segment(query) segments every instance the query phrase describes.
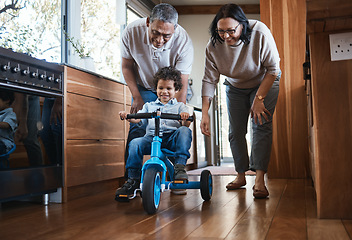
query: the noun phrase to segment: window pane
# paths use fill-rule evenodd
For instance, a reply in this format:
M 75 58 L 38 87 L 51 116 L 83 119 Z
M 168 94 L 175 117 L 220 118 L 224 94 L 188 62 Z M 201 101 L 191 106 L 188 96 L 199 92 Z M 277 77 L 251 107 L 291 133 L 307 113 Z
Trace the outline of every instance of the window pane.
M 0 10 L 0 47 L 11 48 L 15 51 L 26 53 L 34 57 L 52 62 L 61 62 L 61 0 L 24 0 L 14 1 L 7 0 L 1 1 Z M 10 5 L 14 2 L 16 2 L 15 6 Z M 6 11 L 1 11 L 6 9 Z
M 137 14 L 132 10 L 128 8 L 127 9 L 127 25 L 136 20 L 140 18 L 142 17 Z
M 94 0 L 81 0 L 81 40 L 87 51 L 94 60 L 94 67 L 96 72 L 104 76 L 119 80 L 120 78 L 120 63 L 121 59 L 120 52 L 120 26 L 116 22 L 116 1 L 106 0 L 102 0 L 98 1 Z

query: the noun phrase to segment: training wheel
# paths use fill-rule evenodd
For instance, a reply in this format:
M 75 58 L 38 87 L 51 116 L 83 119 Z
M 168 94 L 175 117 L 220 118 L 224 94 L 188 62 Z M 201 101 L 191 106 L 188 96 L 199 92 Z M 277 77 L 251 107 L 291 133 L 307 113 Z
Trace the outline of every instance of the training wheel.
M 209 170 L 204 170 L 201 172 L 200 185 L 200 189 L 202 198 L 206 201 L 209 201 L 211 198 L 213 189 L 213 185 L 212 176 Z

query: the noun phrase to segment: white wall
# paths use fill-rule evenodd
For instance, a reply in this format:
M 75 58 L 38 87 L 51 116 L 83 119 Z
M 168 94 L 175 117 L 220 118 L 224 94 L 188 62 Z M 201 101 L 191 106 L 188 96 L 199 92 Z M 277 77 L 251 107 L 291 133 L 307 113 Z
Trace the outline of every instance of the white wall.
M 193 85 L 191 86 L 193 91 L 193 96 L 189 103 L 201 108 L 201 82 L 204 74 L 205 56 L 205 49 L 210 37 L 209 30 L 209 26 L 215 15 L 211 14 L 212 15 L 179 15 L 179 24 L 187 31 L 191 38 L 193 43 L 194 49 L 194 59 L 191 76 L 189 77 L 193 79 Z M 259 15 L 248 14 L 246 18 L 253 19 L 260 19 Z
M 193 96 L 191 100 L 190 99 L 190 104 L 201 107 L 201 83 L 204 72 L 205 56 L 205 49 L 207 44 L 210 37 L 208 30 L 210 24 L 214 17 L 214 15 L 179 15 L 179 24 L 187 31 L 191 38 L 193 43 L 194 49 L 194 60 L 192 68 L 192 73 L 190 74 L 190 78 L 193 79 L 193 84 L 191 87 L 193 91 Z

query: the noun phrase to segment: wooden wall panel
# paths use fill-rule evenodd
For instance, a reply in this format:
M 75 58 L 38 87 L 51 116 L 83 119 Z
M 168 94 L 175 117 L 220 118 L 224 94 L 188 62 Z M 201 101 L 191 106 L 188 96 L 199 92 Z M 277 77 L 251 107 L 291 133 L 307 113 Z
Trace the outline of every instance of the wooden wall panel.
M 352 75 L 351 71 L 352 67 L 352 60 L 336 61 L 330 61 L 329 33 L 316 33 L 309 36 L 311 53 L 312 87 L 313 111 L 313 126 L 312 128 L 314 141 L 315 186 L 317 198 L 317 212 L 319 218 L 339 218 L 352 219 L 352 212 L 352 175 L 350 170 L 352 167 L 352 155 L 351 151 L 352 143 Z
M 279 97 L 273 121 L 273 142 L 271 159 L 267 175 L 271 178 L 305 178 L 308 174 L 308 143 L 307 139 L 308 135 L 307 118 L 306 108 L 307 108 L 303 76 L 303 70 L 302 66 L 305 60 L 306 28 L 306 15 L 305 0 L 288 1 L 280 0 L 260 0 L 261 14 L 261 19 L 271 30 L 275 39 L 280 55 L 280 65 L 282 72 L 282 76 L 280 82 L 280 90 Z
M 66 186 L 68 187 L 90 183 L 106 180 L 113 179 L 123 175 L 124 173 L 124 162 L 123 158 L 124 154 L 124 140 L 119 141 L 109 140 L 98 141 L 90 140 L 67 140 L 66 152 L 68 161 L 66 161 L 67 176 L 66 179 Z
M 176 10 L 177 10 L 179 15 L 186 15 L 205 14 L 214 14 L 214 16 L 223 5 L 175 5 Z M 247 14 L 259 14 L 260 12 L 260 8 L 259 4 L 240 4 L 239 6 L 242 8 L 246 15 Z
M 66 97 L 67 105 L 67 118 L 66 127 L 67 131 L 66 136 L 67 139 L 124 139 L 124 127 L 119 117 L 119 111 L 123 111 L 124 107 L 123 103 L 115 103 L 75 94 L 68 93 Z

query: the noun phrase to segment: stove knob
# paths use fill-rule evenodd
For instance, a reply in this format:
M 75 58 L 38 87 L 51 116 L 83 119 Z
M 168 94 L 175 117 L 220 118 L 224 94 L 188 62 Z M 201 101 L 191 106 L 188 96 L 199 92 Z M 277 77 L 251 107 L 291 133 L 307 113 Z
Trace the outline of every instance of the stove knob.
M 59 84 L 60 82 L 61 84 L 61 79 L 60 78 L 56 78 L 55 81 L 55 83 Z
M 37 78 L 38 77 L 38 73 L 36 72 L 31 72 L 30 75 L 31 78 Z
M 7 65 L 2 65 L 1 68 L 2 71 L 7 71 L 11 68 Z
M 47 79 L 48 82 L 53 82 L 54 78 L 52 76 L 48 76 Z
M 21 74 L 25 76 L 29 75 L 30 71 L 26 69 L 24 70 L 23 71 L 22 69 Z
M 13 67 L 12 70 L 13 73 L 17 73 L 20 72 L 20 68 L 18 67 Z
M 40 74 L 39 77 L 40 80 L 44 80 L 46 77 L 46 75 L 42 74 Z

